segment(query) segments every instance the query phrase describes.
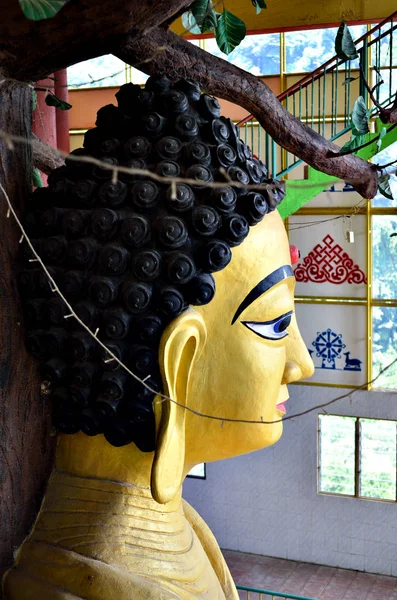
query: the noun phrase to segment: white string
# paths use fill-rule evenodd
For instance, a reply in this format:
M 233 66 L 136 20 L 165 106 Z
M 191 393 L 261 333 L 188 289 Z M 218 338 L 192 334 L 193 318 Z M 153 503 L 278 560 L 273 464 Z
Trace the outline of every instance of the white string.
M 346 213 L 336 216 L 325 219 L 313 221 L 306 221 L 300 222 L 295 220 L 290 224 L 288 226 L 288 232 L 316 226 L 321 224 L 340 219 L 348 218 L 350 220 L 350 224 L 353 216 L 357 215 L 361 208 L 365 207 L 365 205 L 368 201 L 362 198 L 356 204 L 352 206 L 349 213 Z
M 31 241 L 27 235 L 18 217 L 2 184 L 0 182 L 0 188 L 7 202 L 9 209 L 22 233 L 20 243 L 25 239 L 35 257 L 35 261 L 39 262 L 47 277 L 51 285 L 53 293 L 57 293 L 69 310 L 71 312 L 63 317 L 66 319 L 74 317 L 78 323 L 85 329 L 90 336 L 94 338 L 97 342 L 111 357 L 107 362 L 111 360 L 116 360 L 120 366 L 126 370 L 132 377 L 138 381 L 151 392 L 160 395 L 166 399 L 171 400 L 169 397 L 159 394 L 135 374 L 114 355 L 107 347 L 89 328 L 78 316 L 71 305 L 59 289 L 55 281 L 42 260 L 36 251 Z
M 144 175 L 161 183 L 166 183 L 171 185 L 171 199 L 175 200 L 177 198 L 176 191 L 176 183 L 183 183 L 195 186 L 201 186 L 209 188 L 224 188 L 225 184 L 221 182 L 206 182 L 199 180 L 180 177 L 165 177 L 146 169 L 120 166 L 110 168 L 110 164 L 90 156 L 75 156 L 58 149 L 52 149 L 57 153 L 59 157 L 78 162 L 83 162 L 104 168 L 112 172 L 112 183 L 117 182 L 119 172 L 135 175 Z M 222 168 L 218 170 L 225 176 L 229 185 L 236 188 L 249 189 L 260 191 L 267 188 L 268 184 L 250 184 L 246 185 L 232 180 L 224 169 Z M 293 231 L 314 226 L 318 224 L 338 219 L 349 215 L 339 215 L 325 220 L 312 222 L 307 222 L 300 227 L 293 227 L 299 223 L 292 223 L 288 231 Z M 14 135 L 10 135 L 0 129 L 0 136 L 11 142 L 11 140 L 32 145 L 33 141 L 23 137 Z M 351 210 L 354 215 L 365 200 L 361 199 Z M 338 183 L 342 180 L 337 179 L 324 182 L 324 186 L 334 183 Z M 318 183 L 309 184 L 304 188 L 317 188 Z M 289 187 L 297 187 L 290 180 L 288 183 Z
M 377 380 L 380 376 L 394 365 L 397 361 L 396 359 L 379 371 L 378 375 L 374 377 L 371 381 L 365 383 L 354 390 L 333 399 L 327 402 L 301 412 L 286 416 L 281 419 L 270 421 L 264 421 L 262 416 L 260 420 L 240 419 L 210 415 L 196 410 L 171 398 L 168 396 L 153 389 L 146 383 L 146 379 L 142 379 L 134 373 L 116 356 L 106 346 L 97 336 L 98 329 L 94 334 L 89 328 L 77 315 L 70 304 L 60 291 L 45 265 L 33 246 L 31 241 L 27 235 L 14 209 L 7 193 L 2 184 L 0 182 L 0 188 L 5 198 L 8 205 L 8 210 L 13 216 L 22 234 L 20 242 L 25 239 L 36 259 L 30 259 L 39 262 L 42 268 L 46 274 L 51 285 L 52 291 L 57 294 L 68 308 L 70 312 L 65 318 L 74 317 L 76 320 L 99 345 L 109 354 L 110 358 L 105 360 L 105 364 L 114 360 L 119 364 L 119 366 L 123 369 L 136 380 L 140 382 L 144 387 L 162 399 L 154 402 L 159 404 L 167 400 L 184 409 L 200 417 L 225 422 L 254 424 L 265 425 L 272 425 L 278 423 L 304 415 L 330 405 L 335 402 L 366 388 Z
M 133 175 L 143 175 L 160 183 L 174 185 L 178 183 L 184 183 L 189 185 L 217 189 L 223 189 L 225 186 L 225 182 L 205 181 L 197 179 L 178 177 L 166 177 L 145 169 L 131 167 L 127 167 L 120 165 L 113 167 L 106 162 L 90 156 L 85 156 L 69 154 L 59 149 L 53 149 L 58 156 L 69 161 L 84 163 L 96 166 L 112 172 L 116 169 L 118 173 L 123 173 Z M 269 183 L 255 184 L 245 184 L 235 181 L 228 178 L 228 185 L 240 189 L 261 191 L 269 187 Z M 21 136 L 8 134 L 4 131 L 0 129 L 0 137 L 20 143 L 29 144 L 33 144 L 33 140 Z M 324 182 L 324 188 L 331 183 L 340 183 L 340 179 L 333 180 Z M 321 184 L 317 183 L 306 186 L 309 187 L 316 187 Z

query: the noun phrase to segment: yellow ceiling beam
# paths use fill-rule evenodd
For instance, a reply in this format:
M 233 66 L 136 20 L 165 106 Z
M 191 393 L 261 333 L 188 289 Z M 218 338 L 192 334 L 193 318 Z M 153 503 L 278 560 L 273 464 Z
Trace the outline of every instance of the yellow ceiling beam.
M 396 0 L 379 0 L 375 2 L 368 0 L 340 0 L 336 2 L 329 0 L 324 0 L 320 2 L 316 0 L 274 0 L 267 0 L 267 8 L 257 15 L 251 0 L 224 0 L 225 7 L 245 22 L 248 31 L 279 31 L 284 29 L 312 27 L 328 24 L 339 24 L 342 20 L 349 21 L 379 21 L 387 17 L 396 10 Z M 171 27 L 176 33 L 186 35 L 180 19 Z M 217 10 L 221 13 L 222 3 Z M 216 0 L 212 0 L 215 5 Z

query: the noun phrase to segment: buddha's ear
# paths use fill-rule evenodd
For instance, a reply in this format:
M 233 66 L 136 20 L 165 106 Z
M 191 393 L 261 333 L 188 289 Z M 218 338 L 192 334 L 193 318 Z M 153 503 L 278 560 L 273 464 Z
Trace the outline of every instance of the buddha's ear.
M 183 477 L 185 457 L 185 433 L 186 403 L 190 377 L 196 361 L 206 341 L 206 328 L 205 323 L 200 313 L 193 309 L 188 309 L 173 321 L 164 332 L 160 344 L 159 359 L 165 394 L 175 401 L 164 400 L 161 405 L 161 418 L 157 436 L 156 448 L 151 477 L 151 489 L 153 497 L 158 503 L 164 504 L 172 500 L 181 485 Z

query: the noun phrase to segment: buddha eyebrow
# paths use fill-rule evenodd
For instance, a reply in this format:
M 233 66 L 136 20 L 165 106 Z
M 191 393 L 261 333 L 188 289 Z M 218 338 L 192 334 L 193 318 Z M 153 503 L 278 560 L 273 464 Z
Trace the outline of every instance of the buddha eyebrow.
M 266 292 L 282 280 L 295 275 L 290 265 L 285 265 L 280 267 L 271 273 L 256 285 L 248 294 L 238 307 L 231 323 L 233 325 L 242 312 L 260 296 Z

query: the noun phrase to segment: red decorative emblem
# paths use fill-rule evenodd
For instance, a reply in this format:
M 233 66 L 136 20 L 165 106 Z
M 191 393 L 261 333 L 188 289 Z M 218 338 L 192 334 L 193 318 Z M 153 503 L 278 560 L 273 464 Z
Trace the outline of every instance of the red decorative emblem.
M 298 282 L 310 282 L 320 283 L 327 282 L 335 284 L 341 284 L 346 282 L 350 284 L 356 284 L 367 283 L 367 279 L 365 273 L 353 261 L 340 245 L 335 242 L 331 235 L 327 234 L 322 241 L 324 244 L 317 244 L 295 269 L 295 277 Z

